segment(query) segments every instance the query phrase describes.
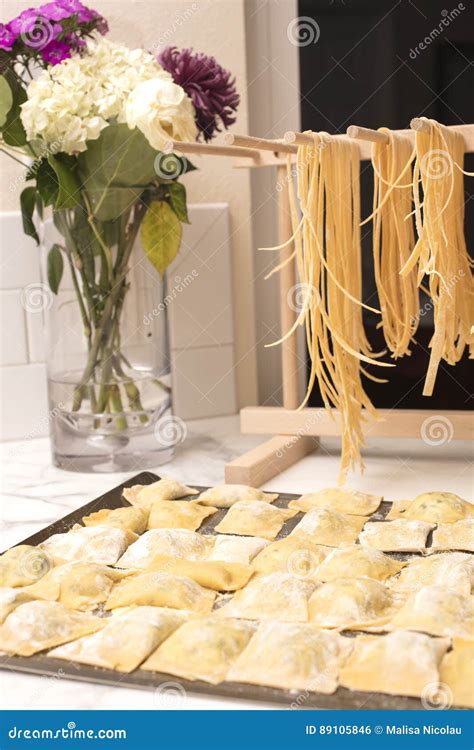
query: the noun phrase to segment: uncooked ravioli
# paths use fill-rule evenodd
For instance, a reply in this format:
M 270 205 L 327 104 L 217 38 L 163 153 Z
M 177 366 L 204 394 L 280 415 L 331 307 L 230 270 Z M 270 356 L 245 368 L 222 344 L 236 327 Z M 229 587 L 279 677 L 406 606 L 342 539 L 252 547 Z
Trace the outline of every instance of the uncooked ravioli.
M 142 666 L 142 669 L 161 672 L 191 680 L 200 680 L 213 684 L 222 682 L 233 663 L 247 644 L 256 627 L 251 623 L 235 619 L 221 620 L 211 617 L 190 620 L 173 633 Z
M 110 594 L 105 605 L 106 610 L 129 606 L 153 606 L 189 610 L 201 614 L 206 614 L 211 611 L 216 597 L 216 592 L 204 588 L 189 577 L 176 575 L 164 572 L 142 573 L 125 579 L 115 585 Z
M 48 572 L 53 567 L 53 561 L 43 549 L 29 545 L 18 545 L 9 549 L 0 556 L 0 586 L 5 587 L 20 587 L 29 585 L 38 580 Z
M 232 563 L 216 560 L 192 561 L 163 556 L 154 558 L 152 563 L 147 570 L 160 571 L 174 574 L 187 576 L 206 588 L 218 591 L 234 591 L 244 587 L 254 573 L 252 566 L 239 563 Z
M 105 508 L 92 513 L 82 519 L 85 526 L 91 526 L 104 525 L 131 531 L 137 534 L 143 533 L 147 526 L 148 510 L 137 507 L 127 506 L 113 509 L 109 509 Z
M 123 489 L 123 497 L 133 505 L 141 507 L 148 508 L 154 503 L 161 500 L 175 500 L 181 498 L 198 494 L 198 490 L 187 486 L 174 479 L 164 478 L 149 485 L 135 485 L 130 488 Z
M 404 601 L 381 582 L 368 578 L 339 578 L 323 584 L 316 589 L 309 599 L 309 621 L 318 627 L 357 630 L 382 628 L 398 610 Z
M 308 538 L 289 536 L 273 542 L 263 549 L 253 560 L 252 567 L 257 573 L 285 572 L 300 578 L 308 578 L 313 576 L 318 566 L 331 549 L 316 544 Z
M 189 614 L 175 610 L 156 607 L 140 606 L 107 619 L 103 630 L 58 647 L 49 652 L 47 656 L 115 670 L 121 672 L 130 672 L 138 667 L 160 643 L 185 621 Z
M 320 631 L 312 625 L 277 622 L 260 623 L 257 631 L 227 674 L 227 681 L 253 684 L 291 690 L 310 691 L 330 694 L 336 691 L 340 667 L 352 649 L 353 639 L 345 638 L 335 633 Z
M 366 522 L 366 517 L 350 516 L 335 512 L 322 508 L 315 508 L 307 513 L 291 532 L 290 536 L 303 535 L 308 537 L 315 543 L 332 547 L 343 547 L 354 543 L 360 531 Z
M 53 535 L 39 546 L 57 563 L 77 561 L 109 565 L 115 564 L 128 547 L 129 543 L 137 539 L 136 535 L 129 531 L 107 526 L 95 526 L 89 527 L 75 526 L 68 532 Z
M 26 656 L 45 650 L 98 630 L 104 626 L 105 620 L 86 613 L 69 610 L 60 603 L 47 601 L 33 601 L 20 605 L 9 614 L 0 628 L 0 651 Z
M 443 586 L 433 586 L 426 586 L 411 594 L 404 605 L 391 621 L 391 628 L 424 632 L 436 636 L 443 636 L 456 637 L 470 640 L 474 638 L 474 597 L 470 595 L 466 596 Z
M 205 559 L 214 546 L 214 537 L 201 535 L 186 529 L 153 529 L 146 532 L 131 545 L 117 563 L 118 567 L 143 569 L 151 566 L 155 557 L 165 556 L 195 561 Z
M 425 549 L 429 532 L 434 528 L 434 525 L 423 521 L 401 519 L 399 520 L 367 523 L 359 537 L 360 544 L 383 551 L 398 551 L 417 552 Z
M 270 544 L 269 540 L 258 537 L 248 537 L 232 535 L 218 535 L 214 537 L 215 541 L 213 548 L 207 558 L 210 561 L 221 561 L 233 563 L 249 564 L 254 557 L 263 549 Z
M 471 554 L 459 552 L 448 552 L 424 557 L 417 557 L 409 561 L 398 577 L 392 579 L 388 584 L 396 591 L 412 592 L 429 585 L 440 585 L 466 595 L 474 591 L 474 558 Z
M 421 697 L 428 686 L 439 683 L 439 666 L 442 658 L 451 643 L 448 638 L 432 638 L 424 634 L 406 631 L 400 631 L 381 636 L 361 635 L 354 639 L 354 648 L 341 670 L 339 680 L 341 686 L 357 691 L 372 692 Z
M 150 508 L 148 522 L 148 529 L 165 528 L 171 529 L 176 528 L 187 529 L 191 531 L 196 531 L 201 525 L 204 519 L 212 515 L 217 512 L 217 508 L 200 506 L 198 503 L 177 500 L 171 501 L 162 500 L 154 503 Z
M 320 581 L 325 582 L 340 578 L 346 578 L 350 577 L 359 578 L 365 577 L 383 581 L 398 573 L 407 563 L 391 558 L 379 550 L 359 545 L 353 545 L 344 548 L 332 550 L 321 563 L 316 572 L 316 578 Z
M 88 610 L 93 609 L 105 602 L 114 584 L 131 573 L 94 563 L 66 563 L 53 569 L 36 583 L 24 589 L 34 598 L 60 602 L 69 609 Z
M 339 488 L 328 488 L 311 493 L 305 494 L 299 498 L 290 502 L 288 507 L 307 512 L 315 508 L 325 508 L 332 511 L 354 515 L 369 516 L 377 510 L 383 498 L 377 495 L 372 495 L 357 491 Z
M 468 518 L 474 518 L 474 506 L 453 493 L 443 492 L 429 492 L 418 495 L 413 501 L 394 501 L 391 510 L 387 517 L 389 519 L 406 518 L 412 520 L 417 520 L 440 524 L 451 523 Z
M 455 550 L 474 552 L 474 519 L 468 518 L 449 524 L 441 524 L 434 530 L 432 544 L 428 551 Z
M 442 690 L 447 687 L 450 692 L 447 697 L 448 701 L 452 696 L 452 701 L 454 705 L 474 709 L 474 682 L 473 678 L 474 670 L 474 642 L 455 639 L 453 643 L 453 650 L 446 654 L 441 664 L 440 675 Z M 448 702 L 447 708 L 451 707 Z
M 213 506 L 219 508 L 228 508 L 242 500 L 246 500 L 260 501 L 270 503 L 279 497 L 277 493 L 266 493 L 260 490 L 246 485 L 236 484 L 225 484 L 216 486 L 205 491 L 194 501 L 201 504 Z
M 224 518 L 215 528 L 219 533 L 237 534 L 262 537 L 271 540 L 277 536 L 286 520 L 297 514 L 296 510 L 278 508 L 260 501 L 254 500 L 250 501 L 240 501 L 234 504 L 227 512 Z
M 252 578 L 245 588 L 238 591 L 229 602 L 216 611 L 216 616 L 233 617 L 255 620 L 279 619 L 288 622 L 308 622 L 308 600 L 316 584 L 308 580 L 303 580 L 289 574 L 276 572 L 265 575 L 259 575 Z

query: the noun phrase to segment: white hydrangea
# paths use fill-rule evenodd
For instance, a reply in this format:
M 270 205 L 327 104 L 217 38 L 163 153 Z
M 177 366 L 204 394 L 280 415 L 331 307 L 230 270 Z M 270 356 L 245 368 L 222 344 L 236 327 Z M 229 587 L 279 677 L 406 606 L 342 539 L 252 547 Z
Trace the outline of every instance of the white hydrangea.
M 182 88 L 174 83 L 171 75 L 160 66 L 151 54 L 141 49 L 131 49 L 102 38 L 88 42 L 87 54 L 74 56 L 42 72 L 37 79 L 31 82 L 27 91 L 28 99 L 22 106 L 21 118 L 29 140 L 42 139 L 51 150 L 72 154 L 86 150 L 88 140 L 95 140 L 111 120 L 127 123 L 130 128 L 139 127 L 154 148 L 161 150 L 168 139 L 194 140 L 197 134 L 192 103 Z

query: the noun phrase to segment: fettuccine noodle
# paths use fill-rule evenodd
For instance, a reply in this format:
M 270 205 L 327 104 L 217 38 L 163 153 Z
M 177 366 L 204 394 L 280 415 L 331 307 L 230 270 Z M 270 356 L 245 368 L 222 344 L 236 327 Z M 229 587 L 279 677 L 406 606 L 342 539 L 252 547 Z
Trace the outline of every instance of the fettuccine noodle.
M 299 146 L 297 157 L 297 194 L 301 217 L 298 211 L 292 176 L 294 169 L 288 159 L 288 176 L 292 222 L 292 237 L 300 280 L 304 294 L 304 303 L 294 326 L 281 340 L 291 335 L 297 325 L 304 325 L 311 362 L 311 369 L 306 395 L 300 408 L 306 404 L 314 385 L 317 380 L 325 408 L 335 408 L 340 412 L 342 436 L 340 482 L 344 481 L 347 471 L 358 463 L 363 468 L 360 450 L 364 442 L 362 426 L 366 418 L 364 411 L 376 419 L 376 412 L 363 387 L 361 362 L 389 366 L 376 360 L 365 334 L 362 319 L 362 297 L 360 223 L 360 164 L 358 146 L 348 139 L 331 137 L 327 134 L 313 134 L 314 146 Z
M 372 153 L 374 176 L 373 212 L 371 216 L 373 220 L 373 251 L 375 280 L 382 316 L 381 324 L 386 342 L 394 358 L 411 354 L 410 348 L 419 320 L 419 297 L 416 270 L 401 276 L 400 271 L 412 253 L 415 243 L 415 237 L 412 218 L 412 188 L 411 165 L 415 155 L 411 142 L 406 136 L 392 132 L 386 128 L 380 128 L 389 138 L 388 144 L 374 143 Z
M 413 194 L 415 206 L 415 218 L 418 240 L 402 271 L 402 276 L 407 277 L 416 269 L 419 286 L 427 274 L 434 313 L 434 333 L 430 343 L 430 359 L 423 391 L 424 396 L 432 395 L 439 365 L 442 359 L 452 366 L 461 359 L 467 345 L 472 357 L 474 340 L 472 333 L 473 287 L 471 272 L 472 262 L 468 255 L 464 234 L 464 200 L 463 177 L 464 143 L 462 135 L 441 125 L 433 120 L 429 120 L 431 126 L 429 134 L 418 130 L 415 139 L 416 157 L 413 176 Z M 420 182 L 423 193 L 423 203 L 420 197 Z

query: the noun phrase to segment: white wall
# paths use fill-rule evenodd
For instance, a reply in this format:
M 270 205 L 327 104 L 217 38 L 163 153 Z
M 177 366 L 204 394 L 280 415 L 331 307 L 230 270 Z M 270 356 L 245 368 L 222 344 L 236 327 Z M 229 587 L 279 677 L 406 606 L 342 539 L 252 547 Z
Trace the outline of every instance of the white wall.
M 300 130 L 299 63 L 298 48 L 290 43 L 287 32 L 288 24 L 298 16 L 297 0 L 248 0 L 245 4 L 246 19 L 249 132 L 254 135 L 272 139 L 281 138 L 287 130 Z M 279 347 L 265 348 L 265 345 L 281 337 L 278 284 L 278 274 L 265 281 L 264 277 L 277 262 L 278 253 L 258 252 L 258 248 L 278 244 L 277 227 L 278 223 L 277 210 L 276 169 L 253 169 L 251 176 L 252 198 L 252 220 L 255 251 L 255 279 L 257 359 L 260 404 L 281 404 L 281 364 Z
M 191 46 L 196 50 L 214 55 L 223 66 L 232 70 L 236 77 L 241 99 L 237 123 L 234 128 L 238 132 L 248 132 L 248 114 L 244 0 L 123 0 L 91 0 L 90 4 L 108 19 L 110 28 L 109 39 L 132 46 L 141 46 L 154 51 L 170 44 L 180 47 Z M 251 226 L 250 176 L 246 170 L 233 170 L 230 158 L 197 157 L 193 160 L 200 171 L 185 177 L 189 201 L 193 203 L 226 202 L 229 206 L 233 272 L 233 296 L 235 331 L 235 371 L 239 405 L 257 402 L 257 392 L 254 296 L 252 292 L 254 276 L 253 263 L 254 255 Z M 17 210 L 19 195 L 23 186 L 21 178 L 22 170 L 4 155 L 0 155 L 0 211 Z M 1 7 L 1 21 L 7 21 L 30 4 L 16 0 L 3 0 Z

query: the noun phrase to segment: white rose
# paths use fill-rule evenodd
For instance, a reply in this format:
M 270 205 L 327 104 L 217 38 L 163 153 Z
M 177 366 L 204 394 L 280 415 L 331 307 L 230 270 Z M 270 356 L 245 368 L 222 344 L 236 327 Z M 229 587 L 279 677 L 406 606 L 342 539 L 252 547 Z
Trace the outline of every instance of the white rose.
M 169 76 L 160 76 L 143 82 L 137 85 L 128 98 L 125 108 L 125 118 L 128 125 L 131 129 L 137 127 L 145 136 L 152 147 L 161 151 L 170 139 L 183 140 L 195 140 L 197 135 L 197 129 L 194 118 L 194 109 L 191 101 L 182 88 L 170 80 Z

